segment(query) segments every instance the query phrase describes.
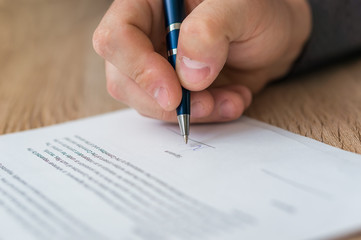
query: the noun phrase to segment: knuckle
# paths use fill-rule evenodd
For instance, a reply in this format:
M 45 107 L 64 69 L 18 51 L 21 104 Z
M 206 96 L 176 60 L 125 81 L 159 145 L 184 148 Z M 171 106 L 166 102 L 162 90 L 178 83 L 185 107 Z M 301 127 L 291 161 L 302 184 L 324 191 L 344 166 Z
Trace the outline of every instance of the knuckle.
M 236 95 L 238 96 L 234 97 L 234 112 L 233 119 L 238 119 L 243 113 L 246 107 L 243 99 L 240 95 Z
M 166 111 L 162 110 L 162 112 L 161 110 L 158 116 L 160 117 L 158 119 L 162 121 L 169 122 L 174 122 L 175 116 L 175 112 L 173 111 Z
M 215 39 L 219 34 L 216 33 L 217 26 L 217 23 L 211 19 L 205 19 L 202 18 L 198 19 L 186 19 L 182 24 L 181 30 L 184 35 L 192 37 L 197 36 L 196 40 L 197 39 L 203 42 L 207 42 L 212 39 Z
M 105 58 L 108 55 L 112 52 L 110 51 L 111 47 L 111 34 L 109 29 L 105 29 L 100 27 L 98 27 L 95 31 L 93 35 L 92 41 L 93 43 L 93 47 L 96 52 L 96 53 Z
M 168 120 L 168 112 L 164 111 L 160 111 L 158 114 L 158 116 L 159 120 L 166 121 Z
M 147 114 L 136 109 L 136 110 L 138 113 L 139 114 L 144 117 L 151 118 L 153 118 L 151 116 Z
M 141 115 L 146 117 L 155 119 L 166 122 L 174 122 L 176 118 L 175 119 L 175 115 L 174 111 L 165 111 L 157 106 L 152 109 L 152 110 L 147 113 L 142 112 L 138 111 Z
M 140 66 L 136 68 L 135 69 L 131 75 L 131 76 L 138 85 L 143 89 L 147 87 L 151 81 L 154 74 L 154 70 L 151 68 L 145 68 L 144 66 L 140 67 Z
M 149 109 L 145 112 L 138 109 L 135 110 L 141 115 L 145 117 L 151 118 L 167 122 L 172 122 L 173 120 L 171 115 L 170 112 L 168 112 L 158 108 L 159 107 L 154 107 L 150 112 Z
M 122 92 L 122 88 L 119 87 L 118 83 L 114 81 L 110 81 L 108 80 L 106 85 L 108 93 L 115 99 L 122 102 L 126 102 L 126 95 Z

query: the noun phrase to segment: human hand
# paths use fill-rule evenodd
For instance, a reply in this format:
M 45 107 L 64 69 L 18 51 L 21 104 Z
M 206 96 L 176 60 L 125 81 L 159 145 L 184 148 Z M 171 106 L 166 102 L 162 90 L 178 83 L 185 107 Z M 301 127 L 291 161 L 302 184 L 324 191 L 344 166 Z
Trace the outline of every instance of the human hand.
M 115 0 L 104 17 L 94 34 L 93 41 L 95 51 L 106 60 L 106 74 L 108 91 L 114 98 L 127 104 L 143 115 L 166 121 L 176 122 L 176 108 L 181 100 L 181 85 L 192 91 L 191 96 L 191 122 L 216 122 L 233 120 L 239 117 L 251 102 L 252 94 L 258 92 L 269 82 L 286 74 L 299 54 L 310 33 L 311 25 L 311 14 L 306 0 L 191 0 L 185 1 L 189 13 L 181 26 L 178 47 L 176 73 L 166 59 L 165 30 L 162 0 Z

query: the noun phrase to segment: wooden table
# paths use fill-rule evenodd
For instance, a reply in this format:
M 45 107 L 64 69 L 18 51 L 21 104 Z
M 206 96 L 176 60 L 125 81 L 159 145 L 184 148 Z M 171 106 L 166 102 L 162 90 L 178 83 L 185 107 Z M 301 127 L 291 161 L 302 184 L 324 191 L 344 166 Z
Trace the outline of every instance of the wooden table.
M 15 132 L 45 126 L 125 108 L 126 106 L 114 100 L 106 93 L 103 60 L 94 53 L 91 42 L 92 34 L 111 1 L 101 0 L 76 0 L 46 1 L 42 0 L 24 1 L 1 0 L 0 6 L 0 134 Z M 330 145 L 361 154 L 361 57 L 303 77 L 272 84 L 254 98 L 253 105 L 247 110 L 246 115 L 302 135 L 316 139 Z

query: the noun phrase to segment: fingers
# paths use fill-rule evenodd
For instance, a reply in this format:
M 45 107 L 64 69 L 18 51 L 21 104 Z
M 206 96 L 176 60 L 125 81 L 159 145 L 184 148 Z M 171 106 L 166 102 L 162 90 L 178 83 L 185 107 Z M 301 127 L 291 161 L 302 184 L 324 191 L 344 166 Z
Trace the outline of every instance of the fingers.
M 169 111 L 175 109 L 178 105 L 181 99 L 181 87 L 177 76 L 174 70 L 165 58 L 159 54 L 155 52 L 154 46 L 151 40 L 154 34 L 153 29 L 159 29 L 162 23 L 161 12 L 162 8 L 161 1 L 151 1 L 149 2 L 145 0 L 127 1 L 118 0 L 113 3 L 101 22 L 94 34 L 93 43 L 96 52 L 116 67 L 122 75 L 133 81 L 144 91 L 150 96 L 149 99 L 155 100 L 162 108 Z M 159 24 L 157 28 L 152 27 L 153 24 Z M 164 37 L 158 30 L 157 35 Z M 153 10 L 158 8 L 159 11 Z
M 131 79 L 127 76 L 123 74 L 119 71 L 117 67 L 106 61 L 106 70 L 107 88 L 110 95 L 114 98 L 124 103 L 137 110 L 141 114 L 145 116 L 169 122 L 176 122 L 176 111 L 166 111 L 150 96 L 138 85 Z
M 174 110 L 178 105 L 181 99 L 181 88 L 177 75 L 165 58 L 159 54 L 155 52 L 156 36 L 163 38 L 165 34 L 153 33 L 154 18 L 161 22 L 159 15 L 163 14 L 154 10 L 162 7 L 157 5 L 160 1 L 125 1 L 119 0 L 114 2 L 102 21 L 95 33 L 93 40 L 96 51 L 107 60 L 107 85 L 109 93 L 115 98 L 127 104 L 146 116 L 166 121 L 176 122 L 176 114 Z M 193 93 L 191 98 L 192 108 L 192 122 L 214 122 L 234 120 L 240 116 L 251 101 L 251 95 L 249 89 L 238 85 L 234 85 L 218 88 L 203 90 L 212 83 L 222 68 L 227 58 L 229 43 L 240 36 L 236 35 L 241 31 L 233 22 L 237 20 L 227 15 L 227 11 L 215 11 L 218 9 L 234 9 L 230 7 L 220 7 L 216 0 L 203 1 L 204 8 L 196 8 L 182 26 L 180 42 L 178 65 L 178 72 L 183 84 L 191 90 L 202 90 Z M 191 70 L 187 77 L 189 85 L 183 79 L 182 71 L 184 67 Z M 208 13 L 215 19 L 212 21 L 206 18 Z M 191 39 L 197 34 L 201 36 L 199 40 Z M 237 0 L 231 0 L 226 4 L 235 4 Z M 199 23 L 194 30 L 192 23 Z M 229 14 L 235 16 L 239 14 Z M 193 79 L 192 76 L 199 77 Z
M 218 122 L 230 121 L 238 118 L 251 103 L 251 93 L 249 89 L 240 85 L 230 85 L 197 92 L 191 92 L 191 123 Z M 123 102 L 136 109 L 142 115 L 169 122 L 176 122 L 177 120 L 175 111 L 166 111 L 160 107 L 154 99 L 142 90 L 140 86 L 138 85 L 128 77 L 120 72 L 117 68 L 110 63 L 106 61 L 106 67 L 107 87 L 110 94 L 112 96 L 116 99 Z
M 251 93 L 249 89 L 243 86 L 239 85 L 230 85 L 217 88 L 211 88 L 202 92 L 209 92 L 213 100 L 211 100 L 197 96 L 199 92 L 192 93 L 194 98 L 199 98 L 199 102 L 206 106 L 213 106 L 208 108 L 209 115 L 203 115 L 194 113 L 194 109 L 191 109 L 191 122 L 195 123 L 214 122 L 222 122 L 231 121 L 237 119 L 242 115 L 245 110 L 251 103 L 252 97 Z M 193 104 L 194 100 L 192 100 L 192 108 Z
M 212 0 L 208 0 L 201 3 L 192 11 L 182 23 L 179 40 L 177 60 L 177 72 L 183 86 L 193 91 L 199 91 L 207 88 L 216 78 L 222 69 L 227 59 L 229 51 L 229 46 L 231 42 L 247 36 L 247 31 L 253 27 L 252 23 L 247 25 L 244 23 L 248 21 L 246 13 L 249 8 L 247 1 L 231 0 L 226 1 Z

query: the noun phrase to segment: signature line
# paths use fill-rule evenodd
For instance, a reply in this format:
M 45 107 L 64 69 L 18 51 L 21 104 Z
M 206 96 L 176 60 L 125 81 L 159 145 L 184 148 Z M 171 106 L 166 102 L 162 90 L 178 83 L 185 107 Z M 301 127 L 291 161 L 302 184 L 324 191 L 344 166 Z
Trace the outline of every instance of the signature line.
M 216 147 L 212 146 L 202 142 L 195 140 L 191 138 L 189 138 L 190 141 L 203 145 L 211 148 L 216 149 Z M 177 132 L 169 128 L 168 129 L 168 130 L 180 136 L 182 135 Z

